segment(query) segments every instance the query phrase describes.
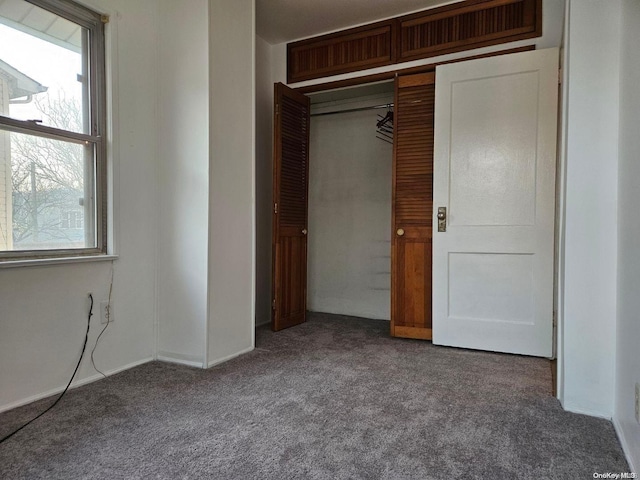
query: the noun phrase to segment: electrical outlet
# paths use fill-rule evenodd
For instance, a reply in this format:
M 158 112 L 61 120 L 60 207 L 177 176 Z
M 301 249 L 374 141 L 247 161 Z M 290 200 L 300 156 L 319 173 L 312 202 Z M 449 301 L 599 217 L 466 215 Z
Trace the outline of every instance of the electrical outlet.
M 636 383 L 635 386 L 635 417 L 638 423 L 640 423 L 640 383 Z
M 100 305 L 101 324 L 105 324 L 110 323 L 114 321 L 114 307 L 113 302 L 109 303 L 109 301 L 103 301 Z

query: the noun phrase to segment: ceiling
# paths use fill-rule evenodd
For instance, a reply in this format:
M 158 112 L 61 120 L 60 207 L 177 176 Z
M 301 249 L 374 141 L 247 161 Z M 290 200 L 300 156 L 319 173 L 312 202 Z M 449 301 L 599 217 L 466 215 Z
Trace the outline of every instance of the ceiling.
M 256 0 L 256 34 L 271 44 L 276 44 L 308 37 L 357 25 L 417 11 L 453 2 L 449 0 Z

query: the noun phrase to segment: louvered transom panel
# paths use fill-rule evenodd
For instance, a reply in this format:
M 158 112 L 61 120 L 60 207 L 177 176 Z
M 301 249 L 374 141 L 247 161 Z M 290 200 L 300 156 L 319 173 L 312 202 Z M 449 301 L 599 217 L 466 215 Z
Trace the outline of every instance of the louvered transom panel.
M 293 43 L 288 45 L 288 83 L 294 82 L 368 68 L 385 65 L 392 63 L 393 22 L 386 22 L 382 24 L 376 24 L 366 29 L 359 28 L 349 30 L 336 34 L 318 37 L 308 40 Z
M 401 19 L 399 54 L 400 59 L 420 58 L 440 53 L 444 50 L 451 51 L 474 48 L 479 44 L 498 43 L 496 40 L 510 41 L 511 36 L 536 32 L 537 0 L 488 0 L 483 2 L 466 2 L 455 8 L 436 9 Z
M 395 228 L 410 226 L 432 226 L 433 178 L 434 104 L 435 87 L 433 83 L 425 85 L 421 85 L 399 88 L 396 101 L 394 126 L 396 131 L 395 148 Z
M 291 83 L 329 76 L 451 53 L 542 36 L 542 0 L 466 0 L 379 22 L 287 44 L 287 82 Z
M 280 107 L 281 151 L 279 202 L 279 211 L 280 227 L 298 227 L 302 228 L 306 227 L 307 207 L 308 135 L 308 106 L 299 103 L 288 97 L 283 97 Z

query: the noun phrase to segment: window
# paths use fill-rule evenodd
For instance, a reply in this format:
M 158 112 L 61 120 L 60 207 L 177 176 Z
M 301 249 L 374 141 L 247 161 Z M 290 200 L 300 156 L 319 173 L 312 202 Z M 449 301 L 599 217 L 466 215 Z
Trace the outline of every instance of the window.
M 63 211 L 61 215 L 61 219 L 60 226 L 63 229 L 68 229 L 79 230 L 83 229 L 83 210 L 76 210 L 74 211 Z
M 106 192 L 104 38 L 104 26 L 101 15 L 69 0 L 11 0 L 0 3 L 0 261 L 7 260 L 102 254 L 106 253 Z

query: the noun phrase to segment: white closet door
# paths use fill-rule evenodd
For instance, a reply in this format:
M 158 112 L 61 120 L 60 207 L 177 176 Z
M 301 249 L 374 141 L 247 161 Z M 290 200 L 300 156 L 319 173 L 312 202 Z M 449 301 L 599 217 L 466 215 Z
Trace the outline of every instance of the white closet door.
M 558 73 L 558 49 L 546 49 L 438 66 L 436 72 L 433 244 L 433 344 L 547 357 L 552 356 L 553 272 Z M 439 206 L 446 208 L 445 231 L 438 231 Z

